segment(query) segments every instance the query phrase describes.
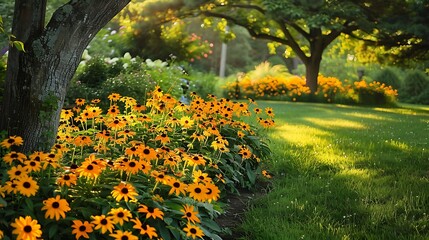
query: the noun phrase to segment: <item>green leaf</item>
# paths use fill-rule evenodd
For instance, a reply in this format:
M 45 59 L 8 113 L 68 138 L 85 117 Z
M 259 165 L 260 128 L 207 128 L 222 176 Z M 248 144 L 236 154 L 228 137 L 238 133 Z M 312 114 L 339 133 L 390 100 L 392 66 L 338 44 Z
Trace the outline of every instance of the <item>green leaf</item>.
M 32 211 L 34 209 L 34 205 L 31 199 L 30 198 L 26 198 L 25 201 L 26 204 L 28 208 Z
M 49 239 L 53 239 L 56 234 L 57 234 L 58 230 L 58 224 L 52 224 L 51 226 L 50 224 L 49 233 Z
M 217 232 L 221 232 L 221 229 L 217 223 L 211 219 L 204 219 L 203 221 L 205 226 Z
M 20 51 L 25 52 L 24 45 L 24 43 L 20 41 L 12 41 L 13 45 Z
M 1 196 L 0 199 L 0 205 L 3 205 L 3 207 L 7 207 L 7 203 L 6 200 L 4 200 Z

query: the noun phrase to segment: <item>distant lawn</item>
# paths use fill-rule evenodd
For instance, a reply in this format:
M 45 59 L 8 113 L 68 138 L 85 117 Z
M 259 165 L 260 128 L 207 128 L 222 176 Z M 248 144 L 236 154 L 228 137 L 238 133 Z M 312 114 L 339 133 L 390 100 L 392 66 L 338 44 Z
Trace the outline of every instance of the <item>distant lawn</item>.
M 272 188 L 269 194 L 255 201 L 246 215 L 241 229 L 248 235 L 244 239 L 416 239 L 429 239 L 429 107 L 406 105 L 402 108 L 369 108 L 337 105 L 302 103 L 264 102 L 260 101 L 258 106 L 263 107 L 271 106 L 275 111 L 277 127 L 270 133 L 270 145 L 274 153 L 270 164 L 274 177 Z

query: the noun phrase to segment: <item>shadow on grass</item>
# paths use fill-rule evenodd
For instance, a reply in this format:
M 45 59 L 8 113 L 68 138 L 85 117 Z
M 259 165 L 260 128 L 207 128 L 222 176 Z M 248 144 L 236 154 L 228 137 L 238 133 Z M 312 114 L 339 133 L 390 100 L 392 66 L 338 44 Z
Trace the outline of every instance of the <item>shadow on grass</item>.
M 254 208 L 248 213 L 243 227 L 251 239 L 427 239 L 429 235 L 429 191 L 427 187 L 429 182 L 429 127 L 429 116 L 426 112 L 400 108 L 377 108 L 301 103 L 274 103 L 264 102 L 260 107 L 271 106 L 276 113 L 277 127 L 270 136 L 272 140 L 270 145 L 275 155 L 271 163 L 275 175 L 274 188 L 272 192 L 254 203 Z

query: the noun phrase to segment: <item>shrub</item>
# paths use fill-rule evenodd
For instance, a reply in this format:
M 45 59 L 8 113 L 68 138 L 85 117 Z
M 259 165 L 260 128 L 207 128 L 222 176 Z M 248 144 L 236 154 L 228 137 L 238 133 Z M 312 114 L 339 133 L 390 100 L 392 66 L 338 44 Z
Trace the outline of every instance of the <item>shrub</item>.
M 378 73 L 375 78 L 375 81 L 382 83 L 383 83 L 387 86 L 392 86 L 393 89 L 399 89 L 402 87 L 402 83 L 401 79 L 397 76 L 393 70 L 389 68 L 385 68 Z
M 223 230 L 213 221 L 223 210 L 224 203 L 219 202 L 228 190 L 234 191 L 236 186 L 247 187 L 254 185 L 257 176 L 262 174 L 261 163 L 268 159 L 270 151 L 256 128 L 242 120 L 258 111 L 257 121 L 264 129 L 274 125 L 272 109 L 254 111 L 253 106 L 243 102 L 235 102 L 214 97 L 206 101 L 195 95 L 189 105 L 182 104 L 156 86 L 145 105 L 138 104 L 134 98 L 122 96 L 116 93 L 109 95 L 109 107 L 106 114 L 102 114 L 103 110 L 94 102 L 77 99 L 75 109 L 61 111 L 61 123 L 56 143 L 50 152 L 35 152 L 28 155 L 11 151 L 11 147 L 22 144 L 23 139 L 18 136 L 11 136 L 0 142 L 0 147 L 6 151 L 0 162 L 1 179 L 0 192 L 0 234 L 8 239 L 17 234 L 25 234 L 46 239 L 78 239 L 81 235 L 91 239 L 118 239 L 124 231 L 134 238 L 190 239 L 205 236 L 211 239 L 219 239 L 218 233 Z
M 378 82 L 374 81 L 368 84 L 364 79 L 360 81 L 354 82 L 354 89 L 358 96 L 357 101 L 358 104 L 369 105 L 392 105 L 396 102 L 397 90 L 393 89 L 391 86 L 387 86 L 383 83 Z
M 187 78 L 189 79 L 189 86 L 190 84 L 189 92 L 195 92 L 199 95 L 206 99 L 209 94 L 214 94 L 212 93 L 216 92 L 216 87 L 218 83 L 218 77 L 215 75 L 210 73 L 194 72 L 193 70 Z
M 423 94 L 429 87 L 429 80 L 427 76 L 427 75 L 420 71 L 415 70 L 408 73 L 406 77 L 404 82 L 404 86 L 401 90 L 401 95 L 403 100 L 406 101 L 410 102 L 419 103 L 417 100 L 419 95 Z M 423 96 L 420 98 L 422 99 L 425 97 Z

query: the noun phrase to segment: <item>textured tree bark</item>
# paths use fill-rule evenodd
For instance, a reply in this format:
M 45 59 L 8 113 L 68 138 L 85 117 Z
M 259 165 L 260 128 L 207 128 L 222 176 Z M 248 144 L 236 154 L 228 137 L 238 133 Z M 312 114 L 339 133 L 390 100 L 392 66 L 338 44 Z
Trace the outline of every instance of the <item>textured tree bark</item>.
M 18 135 L 24 137 L 24 145 L 20 151 L 29 152 L 36 150 L 48 150 L 54 143 L 59 123 L 59 118 L 69 82 L 73 76 L 80 61 L 82 53 L 97 32 L 122 9 L 127 5 L 130 0 L 73 0 L 56 10 L 49 23 L 44 27 L 46 0 L 41 1 L 27 0 L 16 0 L 12 32 L 19 40 L 24 42 L 26 52 L 20 52 L 13 48 L 9 51 L 7 73 L 4 98 L 1 111 L 0 130 L 6 130 L 9 135 Z

